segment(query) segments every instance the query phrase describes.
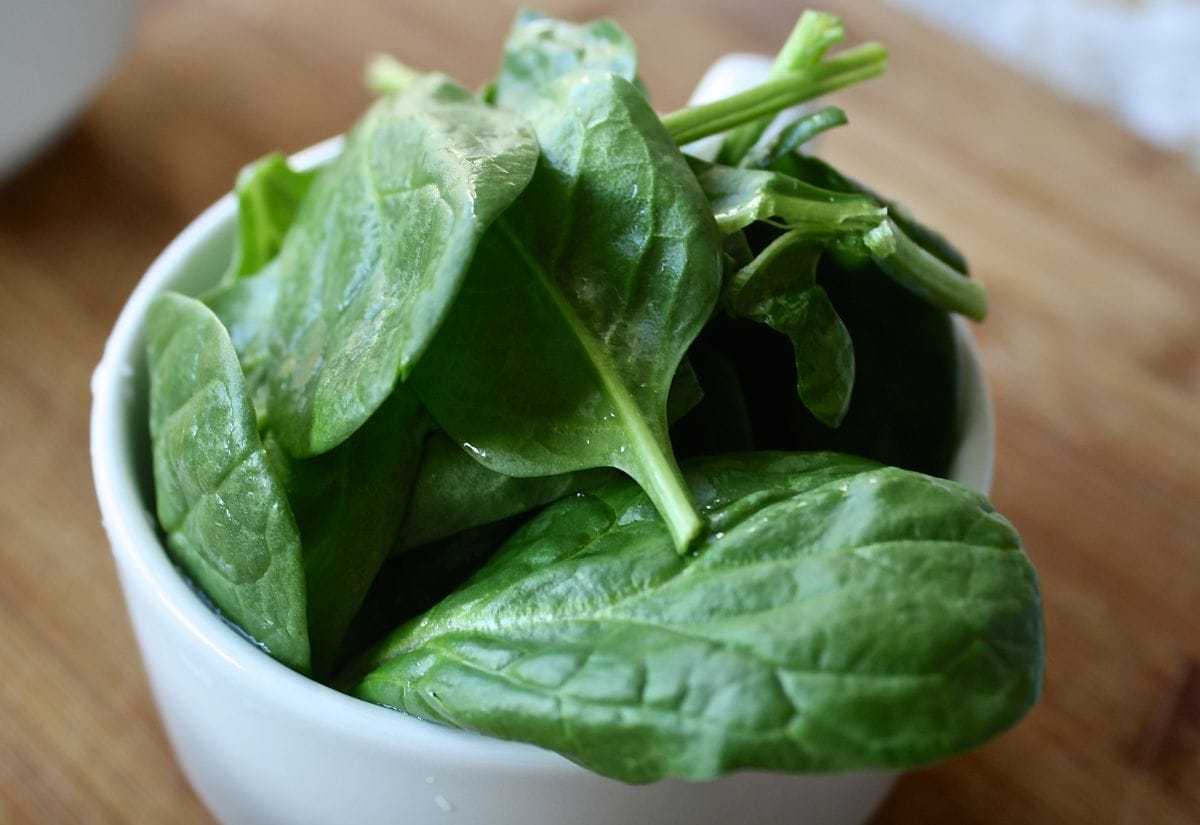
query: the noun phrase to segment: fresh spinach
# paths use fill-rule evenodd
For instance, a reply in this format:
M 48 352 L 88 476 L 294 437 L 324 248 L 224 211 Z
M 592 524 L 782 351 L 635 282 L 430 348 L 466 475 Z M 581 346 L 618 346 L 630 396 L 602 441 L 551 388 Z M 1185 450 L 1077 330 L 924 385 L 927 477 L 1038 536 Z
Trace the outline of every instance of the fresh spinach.
M 532 10 L 519 11 L 506 41 L 501 69 L 496 81 L 495 100 L 496 105 L 518 111 L 527 110 L 546 95 L 552 96 L 558 80 L 585 71 L 596 71 L 613 75 L 637 83 L 637 66 L 636 47 L 627 34 L 611 20 L 603 19 L 583 25 L 562 21 Z
M 284 485 L 300 530 L 306 587 L 306 609 L 314 675 L 327 676 L 339 660 L 345 635 L 383 563 L 388 559 L 407 513 L 419 467 L 424 438 L 432 423 L 411 391 L 401 385 L 359 429 L 335 449 L 310 459 L 293 459 L 268 435 L 268 453 Z
M 529 187 L 482 241 L 464 285 L 439 332 L 412 377 L 414 387 L 438 423 L 486 465 L 509 475 L 550 475 L 600 466 L 618 467 L 642 483 L 662 512 L 680 549 L 686 548 L 703 526 L 687 495 L 671 453 L 666 422 L 668 392 L 683 355 L 715 307 L 720 277 L 720 245 L 708 205 L 684 159 L 641 94 L 625 79 L 591 72 L 576 79 L 555 81 L 558 95 L 536 99 L 527 114 L 538 133 L 543 155 Z
M 281 153 L 272 153 L 246 167 L 239 173 L 235 189 L 238 207 L 238 217 L 233 256 L 224 280 L 229 281 L 256 273 L 276 256 L 303 200 L 319 169 L 293 170 Z
M 344 440 L 369 417 L 420 358 L 456 296 L 480 236 L 526 186 L 538 157 L 537 139 L 522 117 L 485 105 L 448 78 L 432 75 L 420 78 L 399 93 L 379 99 L 352 131 L 343 150 L 313 185 L 280 251 L 281 290 L 274 315 L 269 368 L 269 423 L 287 450 L 298 457 L 320 454 Z
M 823 248 L 804 230 L 791 230 L 776 239 L 732 278 L 726 290 L 728 306 L 733 315 L 759 321 L 790 337 L 795 357 L 797 395 L 817 419 L 831 427 L 837 427 L 844 418 L 850 403 L 855 367 L 853 341 L 824 289 L 817 281 L 817 265 Z
M 478 94 L 386 58 L 372 63 L 367 80 L 380 96 L 330 163 L 318 170 L 294 170 L 273 154 L 238 176 L 238 235 L 227 275 L 199 301 L 168 293 L 153 304 L 146 322 L 156 506 L 172 557 L 218 610 L 285 664 L 348 691 L 438 721 L 553 748 L 602 773 L 635 782 L 671 776 L 702 780 L 736 768 L 818 770 L 915 765 L 963 751 L 1015 722 L 1037 697 L 1041 673 L 1041 615 L 1036 581 L 1013 528 L 979 495 L 918 471 L 944 473 L 958 439 L 957 345 L 949 311 L 981 318 L 987 303 L 957 250 L 901 207 L 797 148 L 847 118 L 834 106 L 803 115 L 763 139 L 778 111 L 881 73 L 886 53 L 876 43 L 828 54 L 845 33 L 833 15 L 804 14 L 764 84 L 722 100 L 658 117 L 638 79 L 634 43 L 611 20 L 578 25 L 527 11 L 516 18 L 497 77 Z M 716 163 L 684 158 L 677 147 L 728 130 Z
M 279 660 L 302 672 L 310 668 L 310 654 L 305 615 L 305 585 L 299 533 L 281 481 L 276 477 L 258 434 L 253 408 L 238 359 L 224 327 L 212 312 L 195 299 L 169 292 L 157 298 L 148 311 L 146 332 L 150 382 L 150 429 L 157 514 L 175 559 L 229 620 L 237 624 Z
M 1011 725 L 1025 713 L 1040 692 L 1041 606 L 1035 578 L 1014 530 L 980 495 L 955 484 L 837 454 L 760 454 L 695 462 L 687 471 L 691 489 L 715 530 L 695 554 L 680 556 L 645 493 L 624 479 L 556 504 L 524 526 L 469 583 L 386 640 L 354 694 L 436 721 L 548 746 L 601 773 L 635 783 L 670 777 L 707 779 L 733 769 L 833 770 L 926 763 L 968 749 Z

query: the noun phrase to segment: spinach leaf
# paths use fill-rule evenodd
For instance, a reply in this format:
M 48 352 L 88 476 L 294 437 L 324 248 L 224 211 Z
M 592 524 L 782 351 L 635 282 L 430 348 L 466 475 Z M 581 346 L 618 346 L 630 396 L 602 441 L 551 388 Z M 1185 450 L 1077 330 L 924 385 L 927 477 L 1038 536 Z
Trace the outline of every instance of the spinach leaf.
M 284 663 L 300 671 L 309 671 L 310 653 L 306 625 L 305 581 L 298 530 L 281 483 L 271 467 L 256 428 L 254 411 L 235 351 L 223 326 L 213 313 L 197 300 L 169 292 L 155 299 L 147 314 L 147 345 L 150 381 L 150 428 L 157 512 L 173 556 L 222 613 Z
M 294 459 L 280 444 L 265 419 L 267 347 L 271 319 L 279 291 L 280 269 L 276 258 L 257 274 L 222 286 L 206 295 L 204 300 L 228 329 L 251 392 L 268 456 L 298 520 L 307 582 L 307 614 L 314 675 L 323 676 L 336 661 L 346 629 L 394 543 L 407 508 L 426 433 L 432 423 L 409 389 L 399 385 L 377 411 L 343 443 L 323 454 L 307 459 Z
M 534 133 L 519 115 L 489 107 L 446 77 L 433 75 L 419 78 L 401 92 L 379 99 L 353 130 L 343 151 L 314 183 L 280 252 L 281 287 L 270 350 L 270 424 L 287 450 L 298 457 L 321 453 L 341 442 L 370 416 L 420 357 L 454 299 L 481 234 L 527 185 L 539 154 Z
M 839 426 L 848 409 L 854 382 L 854 349 L 850 335 L 824 289 L 817 281 L 817 264 L 822 251 L 821 244 L 812 241 L 804 230 L 793 230 L 780 236 L 734 276 L 726 290 L 726 304 L 733 314 L 763 323 L 789 336 L 793 344 L 797 393 L 804 404 L 818 420 L 831 427 Z
M 547 504 L 568 494 L 587 489 L 613 477 L 614 471 L 602 468 L 544 476 L 520 477 L 509 476 L 486 467 L 442 431 L 436 430 L 427 437 L 405 524 L 393 552 L 399 553 L 446 537 L 456 532 L 493 522 L 498 522 Z M 696 375 L 686 359 L 677 373 L 668 398 L 668 422 L 675 422 L 701 403 L 703 393 Z
M 727 358 L 739 382 L 756 450 L 830 450 L 860 455 L 888 464 L 937 475 L 946 474 L 960 435 L 959 367 L 953 324 L 946 311 L 933 307 L 894 282 L 872 263 L 844 270 L 828 253 L 820 258 L 817 277 L 849 333 L 854 347 L 855 376 L 850 405 L 839 427 L 832 429 L 817 419 L 797 396 L 796 352 L 788 337 L 762 324 L 717 312 L 696 343 Z M 704 423 L 712 431 L 725 426 L 743 426 L 737 415 Z M 703 404 L 693 415 L 717 415 L 719 411 Z M 703 364 L 700 354 L 690 354 L 698 366 Z
M 633 85 L 616 76 L 591 74 L 559 85 L 559 99 L 539 100 L 527 114 L 537 130 L 543 153 L 531 185 L 481 242 L 466 281 L 436 338 L 412 375 L 412 383 L 437 422 L 487 466 L 512 476 L 546 475 L 612 465 L 634 476 L 661 509 L 680 548 L 686 546 L 702 526 L 672 459 L 665 418 L 669 389 L 687 347 L 713 311 L 720 282 L 720 245 L 703 192 L 652 110 Z
M 692 491 L 718 530 L 693 556 L 674 553 L 670 535 L 643 492 L 624 479 L 553 505 L 520 530 L 468 584 L 384 642 L 354 694 L 435 721 L 547 746 L 602 774 L 637 783 L 675 776 L 700 781 L 733 769 L 839 770 L 921 764 L 969 749 L 1013 724 L 1028 710 L 1039 694 L 1042 662 L 1040 599 L 1035 577 L 1014 530 L 980 495 L 953 483 L 837 454 L 756 454 L 698 461 L 687 472 Z
M 844 111 L 834 106 L 827 106 L 800 116 L 783 128 L 769 144 L 747 156 L 741 164 L 751 168 L 765 169 L 770 168 L 779 163 L 780 159 L 796 153 L 798 149 L 821 133 L 837 126 L 848 124 L 848 119 Z
M 532 477 L 512 477 L 485 467 L 442 431 L 434 431 L 426 441 L 406 520 L 394 552 L 399 552 L 440 539 L 459 531 L 507 518 L 549 503 L 570 493 L 590 487 L 610 478 L 611 471 L 599 469 Z
M 307 589 L 307 612 L 313 671 L 318 678 L 327 675 L 339 659 L 346 632 L 393 546 L 407 512 L 418 469 L 424 437 L 431 423 L 414 394 L 401 385 L 355 433 L 333 450 L 307 460 L 292 459 L 268 437 L 268 453 L 284 483 L 300 532 Z
M 276 258 L 269 261 L 256 273 L 222 283 L 201 296 L 201 300 L 214 312 L 225 327 L 241 364 L 247 385 L 253 401 L 259 430 L 265 430 L 269 398 L 268 373 L 271 323 L 281 286 L 281 270 Z
M 505 44 L 503 62 L 495 87 L 495 103 L 518 112 L 528 110 L 540 97 L 552 95 L 559 79 L 590 70 L 610 73 L 636 83 L 637 62 L 635 45 L 625 32 L 611 20 L 601 19 L 582 25 L 556 19 L 536 11 L 524 10 L 518 13 Z
M 238 206 L 237 228 L 232 259 L 224 280 L 228 282 L 257 272 L 277 255 L 287 232 L 294 220 L 300 204 L 320 169 L 293 170 L 282 153 L 271 153 L 240 171 L 235 188 Z

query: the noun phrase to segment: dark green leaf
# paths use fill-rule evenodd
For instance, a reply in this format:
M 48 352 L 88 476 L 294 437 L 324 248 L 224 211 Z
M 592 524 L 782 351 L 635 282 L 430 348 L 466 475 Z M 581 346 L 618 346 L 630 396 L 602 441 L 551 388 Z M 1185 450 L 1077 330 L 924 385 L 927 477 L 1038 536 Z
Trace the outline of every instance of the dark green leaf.
M 822 251 L 820 244 L 810 240 L 802 230 L 794 230 L 780 236 L 736 274 L 726 290 L 728 308 L 735 315 L 757 321 L 787 335 L 792 341 L 796 364 L 796 388 L 800 398 L 818 420 L 831 428 L 840 424 L 849 406 L 854 382 L 854 350 L 850 335 L 822 286 L 817 283 L 816 266 Z
M 949 314 L 924 302 L 889 278 L 872 263 L 852 270 L 840 268 L 825 255 L 819 265 L 818 283 L 824 287 L 854 344 L 855 377 L 850 406 L 840 426 L 834 430 L 817 420 L 805 407 L 796 393 L 795 350 L 788 338 L 762 324 L 719 314 L 707 327 L 697 343 L 726 355 L 739 379 L 757 449 L 832 450 L 865 456 L 885 463 L 933 474 L 946 474 L 960 435 L 959 366 L 955 332 Z M 719 420 L 706 426 L 720 428 Z
M 412 376 L 413 384 L 438 423 L 486 465 L 511 476 L 550 475 L 599 466 L 614 466 L 637 478 L 663 510 L 682 547 L 701 527 L 671 456 L 666 424 L 668 391 L 688 346 L 710 315 L 719 289 L 721 250 L 709 208 L 689 169 L 643 97 L 629 82 L 610 75 L 588 75 L 560 88 L 561 99 L 537 104 L 530 113 L 544 152 L 531 185 L 482 241 L 464 287 L 434 342 Z
M 365 424 L 338 447 L 313 459 L 291 460 L 282 449 L 271 453 L 276 467 L 281 467 L 288 497 L 300 530 L 307 587 L 307 612 L 314 673 L 323 677 L 337 662 L 348 626 L 361 605 L 375 577 L 392 550 L 407 512 L 421 455 L 422 443 L 431 423 L 412 392 L 401 385 Z
M 441 76 L 425 76 L 398 93 L 378 100 L 352 132 L 342 153 L 315 182 L 279 255 L 282 279 L 271 349 L 269 422 L 288 451 L 297 456 L 317 455 L 341 442 L 370 416 L 420 357 L 454 299 L 481 234 L 523 189 L 535 167 L 538 151 L 534 133 L 519 116 L 487 106 L 453 82 Z
M 443 432 L 437 430 L 427 438 L 407 517 L 396 550 L 401 551 L 440 539 L 459 531 L 506 518 L 546 504 L 572 492 L 590 487 L 610 477 L 612 472 L 599 469 L 535 477 L 512 477 L 488 468 L 470 455 Z
M 672 776 L 701 781 L 738 768 L 812 771 L 910 767 L 943 758 L 973 747 L 1015 723 L 1037 699 L 1042 671 L 1042 630 L 1038 584 L 1013 528 L 979 494 L 949 482 L 834 454 L 758 454 L 698 462 L 687 473 L 695 496 L 717 530 L 697 554 L 676 555 L 667 530 L 645 495 L 625 479 L 552 506 L 517 533 L 467 585 L 387 640 L 354 693 L 427 719 L 550 747 L 602 774 L 637 783 Z
M 281 483 L 275 476 L 258 435 L 254 411 L 234 348 L 218 318 L 198 300 L 167 292 L 153 302 L 147 316 L 147 344 L 150 380 L 150 424 L 157 512 L 173 556 L 222 613 L 284 663 L 300 671 L 309 670 L 310 656 L 305 617 L 305 583 L 298 530 Z

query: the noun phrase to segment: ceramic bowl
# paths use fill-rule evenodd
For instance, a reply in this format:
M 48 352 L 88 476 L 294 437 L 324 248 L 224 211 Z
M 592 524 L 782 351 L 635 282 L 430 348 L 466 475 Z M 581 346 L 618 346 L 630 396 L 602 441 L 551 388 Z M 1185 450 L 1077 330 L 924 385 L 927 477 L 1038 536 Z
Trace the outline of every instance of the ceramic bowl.
M 608 825 L 625 822 L 647 825 L 766 825 L 853 825 L 867 819 L 897 778 L 893 772 L 802 775 L 741 771 L 704 784 L 669 780 L 635 787 L 595 775 L 551 752 L 523 744 L 500 741 L 432 724 L 346 696 L 289 670 L 246 641 L 207 608 L 168 559 L 154 517 L 147 428 L 147 382 L 143 349 L 144 317 L 152 297 L 167 288 L 195 294 L 218 279 L 228 260 L 235 227 L 235 200 L 228 194 L 187 227 L 152 265 L 122 310 L 93 379 L 91 445 L 96 489 L 124 594 L 150 683 L 171 744 L 194 789 L 216 817 L 228 825 L 406 823 L 410 825 Z M 992 420 L 986 385 L 969 334 L 960 326 L 965 433 L 952 473 L 958 480 L 986 491 L 992 467 Z M 293 162 L 307 166 L 332 156 L 339 144 L 332 140 L 299 154 Z
M 0 178 L 6 175 L 35 154 L 69 123 L 104 81 L 123 52 L 135 24 L 141 0 L 0 0 L 0 112 Z

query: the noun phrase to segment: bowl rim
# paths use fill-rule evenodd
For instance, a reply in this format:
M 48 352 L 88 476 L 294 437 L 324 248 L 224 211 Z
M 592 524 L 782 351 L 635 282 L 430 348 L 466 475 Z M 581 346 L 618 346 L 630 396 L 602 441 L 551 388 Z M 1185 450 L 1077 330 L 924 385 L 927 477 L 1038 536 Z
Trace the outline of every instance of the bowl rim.
M 142 360 L 145 315 L 151 301 L 184 272 L 191 257 L 234 224 L 238 203 L 231 191 L 204 210 L 154 260 L 122 308 L 91 379 L 90 452 L 94 484 L 105 531 L 123 580 L 130 574 L 193 639 L 233 669 L 263 701 L 307 722 L 386 750 L 423 750 L 436 747 L 441 755 L 458 760 L 536 769 L 551 775 L 589 773 L 560 754 L 534 745 L 499 739 L 430 722 L 347 695 L 288 668 L 237 631 L 199 598 L 169 557 L 159 536 L 156 517 L 141 494 L 136 460 L 140 427 L 123 416 L 133 397 L 137 366 Z M 990 484 L 994 451 L 993 413 L 985 375 L 967 325 L 955 317 L 960 356 L 960 383 L 966 402 L 963 412 L 964 427 L 951 476 L 985 493 Z M 345 141 L 338 135 L 298 152 L 289 159 L 294 167 L 306 168 L 330 159 Z M 127 610 L 132 595 L 126 585 Z

